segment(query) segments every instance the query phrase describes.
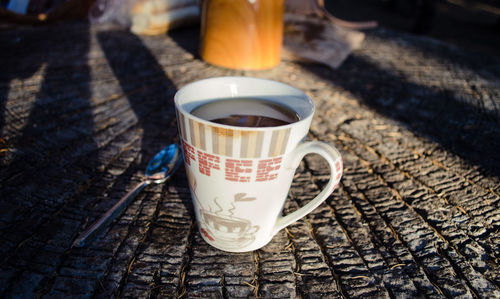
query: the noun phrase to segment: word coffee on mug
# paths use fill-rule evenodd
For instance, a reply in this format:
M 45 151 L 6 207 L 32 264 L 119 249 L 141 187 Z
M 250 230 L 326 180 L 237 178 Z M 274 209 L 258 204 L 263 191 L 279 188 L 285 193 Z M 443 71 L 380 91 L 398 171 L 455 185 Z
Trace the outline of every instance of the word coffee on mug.
M 261 79 L 245 77 L 221 77 L 202 80 L 187 85 L 176 92 L 175 99 L 179 131 L 181 136 L 186 170 L 200 233 L 206 242 L 219 249 L 232 252 L 243 252 L 257 249 L 267 244 L 278 231 L 309 213 L 325 200 L 339 183 L 342 173 L 342 161 L 340 153 L 331 145 L 319 141 L 303 142 L 310 126 L 314 112 L 314 102 L 301 91 L 283 83 Z M 328 162 L 331 173 L 329 182 L 321 193 L 297 211 L 283 217 L 281 213 L 291 185 L 295 171 L 303 157 L 310 153 L 320 154 Z

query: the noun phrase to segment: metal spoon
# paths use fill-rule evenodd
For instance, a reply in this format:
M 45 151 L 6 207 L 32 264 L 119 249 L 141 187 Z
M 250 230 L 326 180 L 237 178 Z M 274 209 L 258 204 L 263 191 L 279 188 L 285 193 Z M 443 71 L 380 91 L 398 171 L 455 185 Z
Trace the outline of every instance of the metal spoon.
M 149 163 L 146 169 L 145 175 L 146 177 L 144 181 L 140 183 L 123 197 L 109 210 L 98 220 L 85 231 L 73 242 L 72 247 L 83 247 L 89 243 L 96 236 L 101 232 L 117 217 L 124 211 L 139 192 L 147 186 L 152 183 L 160 184 L 170 179 L 182 163 L 182 152 L 177 144 L 171 144 L 157 153 Z

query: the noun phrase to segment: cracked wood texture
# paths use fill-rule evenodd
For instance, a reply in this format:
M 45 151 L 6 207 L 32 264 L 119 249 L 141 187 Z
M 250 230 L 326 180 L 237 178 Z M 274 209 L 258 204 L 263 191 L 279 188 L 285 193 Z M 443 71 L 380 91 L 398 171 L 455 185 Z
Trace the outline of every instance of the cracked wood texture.
M 463 51 L 436 41 L 380 29 L 368 32 L 364 44 L 336 71 L 320 65 L 284 61 L 269 71 L 232 71 L 208 65 L 196 55 L 199 32 L 196 28 L 181 29 L 167 36 L 139 37 L 113 27 L 73 23 L 36 27 L 8 27 L 0 30 L 0 210 L 0 297 L 5 298 L 110 298 L 218 297 L 305 298 L 368 297 L 405 298 L 500 298 L 500 59 Z M 224 75 L 253 76 L 283 81 L 307 92 L 318 105 L 308 139 L 330 142 L 341 150 L 346 171 L 338 189 L 313 213 L 278 233 L 267 246 L 254 252 L 230 255 L 206 244 L 198 232 L 185 174 L 182 169 L 169 184 L 149 186 L 105 232 L 86 248 L 69 248 L 75 237 L 142 179 L 146 163 L 164 145 L 178 141 L 172 98 L 176 90 L 193 80 Z M 327 183 L 329 171 L 326 162 L 314 155 L 306 157 L 297 171 L 284 212 L 288 213 L 303 205 Z

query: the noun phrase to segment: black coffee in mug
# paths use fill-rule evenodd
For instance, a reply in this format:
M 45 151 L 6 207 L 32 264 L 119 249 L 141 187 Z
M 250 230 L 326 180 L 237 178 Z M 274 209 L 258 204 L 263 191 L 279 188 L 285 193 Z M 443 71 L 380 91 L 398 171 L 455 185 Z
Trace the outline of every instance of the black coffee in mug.
M 270 127 L 286 125 L 296 122 L 300 119 L 298 114 L 293 110 L 286 106 L 279 103 L 258 98 L 231 98 L 225 99 L 214 100 L 203 104 L 193 109 L 191 114 L 200 118 L 213 122 L 226 125 L 242 127 Z

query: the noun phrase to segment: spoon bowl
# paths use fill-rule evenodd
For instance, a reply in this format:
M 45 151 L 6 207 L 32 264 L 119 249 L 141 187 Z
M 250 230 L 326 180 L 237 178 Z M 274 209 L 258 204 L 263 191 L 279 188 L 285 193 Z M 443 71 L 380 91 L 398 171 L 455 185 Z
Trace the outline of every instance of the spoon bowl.
M 172 144 L 167 146 L 157 153 L 150 161 L 146 169 L 145 174 L 147 180 L 151 180 L 155 183 L 162 183 L 166 181 L 182 164 L 183 160 L 181 159 L 182 155 L 182 152 L 177 144 Z

